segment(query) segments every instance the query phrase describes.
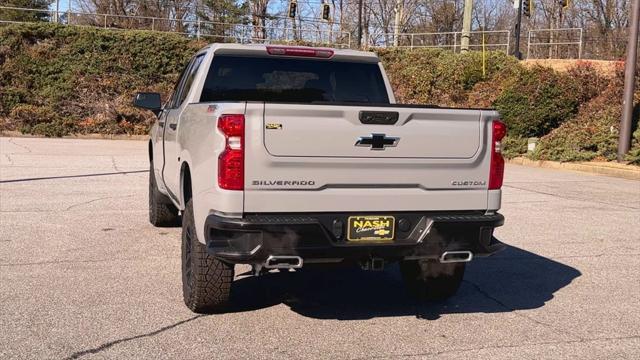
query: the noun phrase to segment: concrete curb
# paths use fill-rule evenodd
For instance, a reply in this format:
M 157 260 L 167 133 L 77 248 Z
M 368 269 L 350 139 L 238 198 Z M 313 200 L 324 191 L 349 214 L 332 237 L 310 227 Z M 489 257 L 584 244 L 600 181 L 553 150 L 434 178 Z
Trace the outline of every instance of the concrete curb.
M 55 138 L 76 139 L 97 139 L 120 140 L 137 140 L 137 141 L 150 139 L 148 135 L 137 135 L 115 134 L 78 134 L 74 135 L 68 135 L 61 137 L 57 137 Z M 18 131 L 0 131 L 0 136 L 3 137 L 31 138 L 48 138 L 48 137 L 40 135 L 24 134 Z
M 578 171 L 615 177 L 640 181 L 640 166 L 628 165 L 610 162 L 575 162 L 567 163 L 552 161 L 544 161 L 540 160 L 536 161 L 521 157 L 510 159 L 506 163 L 526 166 L 552 169 L 569 170 Z

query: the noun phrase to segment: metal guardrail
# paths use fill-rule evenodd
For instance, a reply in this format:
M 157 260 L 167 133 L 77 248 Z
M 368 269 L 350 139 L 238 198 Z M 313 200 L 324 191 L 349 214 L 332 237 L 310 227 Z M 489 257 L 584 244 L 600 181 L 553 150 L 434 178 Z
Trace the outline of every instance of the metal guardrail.
M 175 33 L 197 38 L 212 38 L 218 41 L 227 41 L 241 43 L 297 42 L 307 42 L 317 44 L 331 44 L 332 46 L 349 48 L 351 44 L 351 34 L 347 32 L 320 28 L 329 24 L 313 23 L 311 27 L 262 26 L 250 24 L 240 24 L 206 21 L 198 19 L 177 19 L 143 16 L 92 13 L 73 11 L 57 12 L 53 10 L 0 6 L 0 23 L 21 23 L 37 21 L 37 19 L 21 21 L 2 19 L 2 10 L 37 15 L 45 17 L 50 21 L 67 25 L 81 25 L 98 27 L 110 29 L 133 29 Z
M 212 41 L 246 43 L 267 43 L 271 42 L 320 44 L 347 48 L 351 47 L 351 32 L 345 31 L 333 30 L 333 24 L 315 21 L 302 22 L 295 28 L 287 25 L 291 20 L 279 18 L 269 21 L 275 21 L 276 25 L 263 26 L 246 23 L 229 23 L 206 21 L 195 18 L 178 19 L 142 16 L 91 13 L 76 11 L 55 12 L 55 10 L 0 6 L 0 24 L 40 21 L 49 21 L 69 25 L 82 25 L 113 29 L 133 29 L 175 33 L 196 38 L 212 39 Z M 527 36 L 527 59 L 542 58 L 582 58 L 584 45 L 583 28 L 565 28 L 561 29 L 530 29 Z M 389 33 L 370 35 L 367 42 L 370 47 L 429 48 L 446 48 L 458 53 L 461 49 L 462 31 L 452 32 Z M 472 31 L 469 45 L 471 49 L 495 49 L 510 53 L 511 30 L 487 30 L 485 31 Z M 8 12 L 17 13 L 37 15 L 28 20 L 3 19 L 3 14 Z
M 562 58 L 561 53 L 561 47 L 564 47 L 567 53 L 566 58 L 574 58 L 571 53 L 577 46 L 577 58 L 582 59 L 583 41 L 583 28 L 562 28 L 560 29 L 539 29 L 529 30 L 528 34 L 527 49 L 527 59 L 539 58 L 535 55 L 539 47 L 545 47 L 549 54 L 544 58 Z M 540 34 L 546 34 L 543 39 L 549 39 L 540 41 Z M 576 41 L 575 37 L 576 32 L 578 36 Z M 553 55 L 555 51 L 555 57 Z
M 376 47 L 424 48 L 448 48 L 455 52 L 460 50 L 461 44 L 462 32 L 425 32 L 421 33 L 403 33 L 396 35 L 393 33 L 384 33 L 370 40 L 370 45 Z M 503 49 L 508 55 L 510 48 L 510 30 L 488 30 L 486 31 L 472 31 L 470 34 L 471 38 L 469 48 L 483 48 L 481 47 Z M 489 42 L 486 41 L 486 37 L 490 38 Z M 384 40 L 379 42 L 380 37 Z M 397 46 L 387 44 L 398 44 Z

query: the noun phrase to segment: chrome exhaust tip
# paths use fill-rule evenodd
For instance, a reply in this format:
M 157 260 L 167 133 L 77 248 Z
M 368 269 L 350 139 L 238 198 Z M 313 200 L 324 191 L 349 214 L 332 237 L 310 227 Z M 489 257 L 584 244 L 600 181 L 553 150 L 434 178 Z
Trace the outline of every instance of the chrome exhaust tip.
M 270 255 L 265 262 L 264 267 L 268 269 L 295 269 L 302 268 L 303 264 L 303 259 L 298 256 L 276 256 Z
M 451 263 L 470 262 L 473 258 L 473 253 L 470 251 L 446 251 L 441 255 L 439 259 L 440 263 Z

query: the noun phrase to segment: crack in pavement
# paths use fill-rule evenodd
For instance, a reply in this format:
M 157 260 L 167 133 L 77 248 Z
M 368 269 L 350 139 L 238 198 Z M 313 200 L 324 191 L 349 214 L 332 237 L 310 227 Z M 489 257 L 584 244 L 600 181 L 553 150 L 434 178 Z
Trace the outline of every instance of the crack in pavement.
M 6 157 L 10 165 L 14 165 L 14 163 L 9 154 L 6 153 L 2 154 Z
M 492 349 L 505 349 L 509 348 L 514 349 L 534 346 L 545 345 L 574 344 L 588 343 L 592 342 L 618 340 L 640 339 L 640 335 L 632 335 L 630 336 L 611 337 L 601 338 L 593 338 L 577 340 L 549 341 L 536 342 L 527 344 L 507 345 L 500 345 L 486 346 L 449 350 L 425 353 L 407 354 L 395 354 L 372 356 L 365 358 L 360 358 L 360 359 L 383 358 L 393 358 L 414 357 L 437 356 L 448 354 L 462 353 L 466 352 L 477 351 Z
M 515 204 L 532 203 L 547 203 L 550 201 L 548 200 L 535 200 L 521 201 L 516 200 L 512 201 L 502 201 L 502 204 Z
M 163 327 L 157 330 L 150 332 L 129 337 L 119 339 L 107 342 L 100 345 L 94 348 L 84 350 L 76 352 L 72 354 L 65 358 L 70 360 L 79 358 L 87 355 L 99 353 L 121 343 L 127 342 L 147 337 L 151 337 L 197 319 L 208 315 L 197 315 L 192 317 Z
M 85 263 L 98 263 L 116 261 L 131 261 L 151 259 L 174 259 L 174 257 L 164 256 L 156 256 L 158 257 L 132 258 L 117 258 L 107 259 L 85 260 L 53 260 L 36 262 L 22 263 L 12 263 L 4 264 L 0 263 L 0 267 L 18 267 L 23 266 L 46 265 L 71 264 L 78 263 L 76 264 Z
M 0 213 L 48 213 L 62 211 L 60 210 L 47 210 L 39 209 L 36 209 L 32 210 L 0 210 Z
M 113 168 L 116 172 L 123 172 L 117 167 L 115 157 L 113 156 L 111 156 L 111 160 Z
M 131 195 L 116 196 L 112 196 L 99 198 L 87 201 L 74 204 L 73 204 L 69 206 L 63 210 L 61 211 L 68 211 L 72 209 L 73 208 L 84 205 L 103 200 L 121 198 L 133 197 L 136 194 L 129 194 Z
M 563 335 L 568 334 L 581 340 L 585 340 L 580 336 L 572 333 L 566 330 L 561 331 L 549 324 L 538 320 L 521 313 L 516 309 L 509 306 L 503 302 L 482 289 L 479 285 L 471 281 L 467 280 L 462 280 L 471 285 L 482 295 L 498 304 L 498 305 L 511 312 L 515 315 L 522 318 L 544 327 L 559 335 Z
M 526 256 L 490 257 L 482 259 L 483 262 L 494 261 L 509 261 L 513 260 L 524 261 L 540 261 L 565 259 L 578 258 L 593 258 L 608 257 L 612 256 L 616 257 L 625 256 L 640 256 L 640 253 L 609 253 L 605 250 L 604 252 L 595 254 L 577 255 L 544 256 L 546 258 L 539 258 L 531 256 Z M 617 246 L 616 249 L 620 249 Z
M 122 175 L 138 173 L 146 173 L 150 170 L 133 170 L 131 171 L 125 171 L 106 173 L 87 174 L 75 175 L 54 176 L 46 177 L 42 177 L 30 178 L 7 180 L 0 180 L 0 183 L 8 183 L 23 182 L 43 180 L 67 179 L 72 178 L 92 177 L 103 176 L 118 175 L 122 174 Z
M 34 209 L 30 210 L 0 210 L 0 213 L 5 213 L 9 214 L 13 213 L 17 214 L 26 213 L 24 214 L 32 213 L 41 214 L 54 213 L 63 212 L 66 210 L 61 210 L 53 209 L 49 210 L 39 209 Z M 140 208 L 138 209 L 131 209 L 125 210 L 113 209 L 109 209 L 100 211 L 101 214 L 108 214 L 116 212 L 119 213 L 127 212 L 134 213 L 139 213 L 148 212 L 148 209 Z
M 556 197 L 562 199 L 576 201 L 588 202 L 595 203 L 603 205 L 607 205 L 611 207 L 621 207 L 627 209 L 640 210 L 640 207 L 635 207 L 618 204 L 614 204 L 606 202 L 598 201 L 591 199 L 581 199 L 581 198 L 562 195 L 537 190 L 533 190 L 506 184 L 502 187 L 506 187 L 534 193 Z
M 46 210 L 42 209 L 24 210 L 14 210 L 16 211 L 8 210 L 0 210 L 0 213 L 54 213 L 70 211 L 72 209 L 84 205 L 103 200 L 120 198 L 124 198 L 136 196 L 136 194 L 129 194 L 131 195 L 113 196 L 98 198 L 73 204 L 61 210 L 59 209 L 54 209 Z
M 16 143 L 14 139 L 15 138 L 8 138 L 8 142 L 16 146 L 24 149 L 27 150 L 28 153 L 32 153 L 31 149 L 28 146 Z
M 615 253 L 599 253 L 601 254 L 589 255 L 572 255 L 553 257 L 548 258 L 551 259 L 561 259 L 582 258 L 594 258 L 607 257 L 611 257 L 611 256 L 619 258 L 624 257 L 631 257 L 640 256 L 640 253 L 623 253 L 619 254 Z

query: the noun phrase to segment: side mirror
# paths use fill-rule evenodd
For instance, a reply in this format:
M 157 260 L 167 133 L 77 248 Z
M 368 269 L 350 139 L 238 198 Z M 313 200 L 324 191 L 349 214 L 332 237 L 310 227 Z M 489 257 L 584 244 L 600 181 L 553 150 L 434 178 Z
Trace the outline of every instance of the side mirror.
M 161 97 L 159 93 L 140 92 L 135 95 L 133 105 L 136 107 L 152 111 L 156 116 L 162 111 Z

